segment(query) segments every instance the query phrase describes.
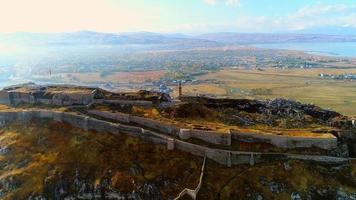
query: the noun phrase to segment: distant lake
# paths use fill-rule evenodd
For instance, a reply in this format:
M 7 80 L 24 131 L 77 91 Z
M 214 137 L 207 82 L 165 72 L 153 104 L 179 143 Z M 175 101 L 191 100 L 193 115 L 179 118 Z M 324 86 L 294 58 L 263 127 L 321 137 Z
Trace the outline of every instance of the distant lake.
M 252 46 L 263 48 L 274 49 L 278 49 L 297 50 L 312 54 L 321 55 L 333 56 L 348 57 L 356 57 L 356 42 L 331 42 L 329 43 L 325 42 L 321 43 L 317 42 L 311 42 L 307 43 L 285 43 L 263 44 L 257 44 Z

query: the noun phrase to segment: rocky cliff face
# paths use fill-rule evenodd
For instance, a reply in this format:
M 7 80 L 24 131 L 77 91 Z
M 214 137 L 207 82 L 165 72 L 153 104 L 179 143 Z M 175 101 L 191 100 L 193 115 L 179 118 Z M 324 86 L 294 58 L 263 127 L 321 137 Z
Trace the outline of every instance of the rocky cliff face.
M 198 199 L 245 199 L 252 200 L 275 199 L 286 200 L 284 199 L 299 200 L 303 199 L 310 200 L 350 200 L 356 198 L 356 176 L 355 172 L 356 162 L 345 165 L 319 165 L 312 162 L 290 161 L 280 161 L 262 165 L 233 167 L 228 169 L 223 169 L 211 163 L 207 164 L 206 174 L 201 192 L 200 191 Z
M 1 199 L 122 199 L 165 199 L 172 198 L 186 187 L 194 187 L 199 178 L 202 159 L 179 151 L 167 151 L 165 146 L 154 145 L 145 143 L 136 138 L 125 136 L 118 136 L 107 133 L 86 132 L 72 127 L 66 124 L 55 122 L 50 123 L 44 122 L 40 123 L 34 122 L 30 125 L 12 124 L 0 129 L 0 139 L 1 143 L 0 154 L 0 193 Z

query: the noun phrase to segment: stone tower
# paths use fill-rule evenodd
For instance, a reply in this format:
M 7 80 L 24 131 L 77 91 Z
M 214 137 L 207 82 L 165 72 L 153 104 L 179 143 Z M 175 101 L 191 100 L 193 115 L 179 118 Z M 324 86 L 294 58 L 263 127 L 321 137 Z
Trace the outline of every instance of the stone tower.
M 183 96 L 182 95 L 182 85 L 180 80 L 179 82 L 179 97 Z

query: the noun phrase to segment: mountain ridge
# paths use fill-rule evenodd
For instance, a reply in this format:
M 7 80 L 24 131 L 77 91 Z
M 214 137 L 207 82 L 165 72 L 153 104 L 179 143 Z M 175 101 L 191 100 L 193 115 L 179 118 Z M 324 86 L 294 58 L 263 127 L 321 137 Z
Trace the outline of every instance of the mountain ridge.
M 0 43 L 8 44 L 27 45 L 126 45 L 130 44 L 135 45 L 184 45 L 198 47 L 214 47 L 224 45 L 241 45 L 250 44 L 273 43 L 298 42 L 356 42 L 356 35 L 315 34 L 299 33 L 248 33 L 226 32 L 207 33 L 196 35 L 188 35 L 180 33 L 156 33 L 152 32 L 108 33 L 89 31 L 81 31 L 77 32 L 55 33 L 31 33 L 25 32 L 7 33 L 0 34 Z

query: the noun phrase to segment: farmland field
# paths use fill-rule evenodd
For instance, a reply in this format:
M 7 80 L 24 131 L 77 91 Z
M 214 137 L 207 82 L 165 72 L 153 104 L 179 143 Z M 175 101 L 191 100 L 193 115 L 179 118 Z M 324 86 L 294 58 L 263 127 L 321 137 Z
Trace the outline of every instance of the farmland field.
M 163 75 L 164 77 L 165 71 L 163 70 L 156 70 L 152 71 L 148 71 L 126 72 L 114 72 L 106 74 L 101 73 L 97 72 L 87 73 L 67 73 L 57 74 L 55 75 L 59 76 L 65 80 L 68 79 L 70 80 L 73 79 L 80 82 L 85 83 L 102 82 L 123 83 L 142 83 L 146 81 L 152 81 L 159 80 Z
M 347 115 L 356 115 L 356 86 L 356 81 L 336 80 L 318 78 L 318 73 L 332 73 L 336 74 L 349 73 L 356 73 L 356 69 L 303 69 L 267 69 L 263 71 L 257 70 L 233 69 L 226 69 L 216 72 L 212 72 L 198 77 L 200 84 L 195 84 L 185 85 L 183 89 L 184 93 L 192 95 L 200 94 L 204 95 L 225 97 L 265 99 L 280 98 L 282 97 L 299 101 L 305 103 L 312 103 L 322 107 L 331 109 Z M 203 82 L 208 79 L 207 83 Z M 210 82 L 210 86 L 206 85 Z

